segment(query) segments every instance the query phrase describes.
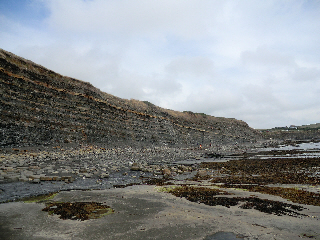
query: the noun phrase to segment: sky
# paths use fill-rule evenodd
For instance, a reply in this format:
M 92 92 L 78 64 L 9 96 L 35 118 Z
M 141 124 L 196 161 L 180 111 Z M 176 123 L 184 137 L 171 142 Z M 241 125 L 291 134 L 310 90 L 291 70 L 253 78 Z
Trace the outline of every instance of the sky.
M 61 74 L 88 82 L 103 91 L 122 98 L 148 101 L 161 107 L 180 111 L 191 111 L 219 117 L 235 118 L 247 122 L 249 126 L 258 129 L 297 125 L 305 125 L 320 122 L 320 0 L 127 0 L 0 0 L 0 48 L 30 60 Z

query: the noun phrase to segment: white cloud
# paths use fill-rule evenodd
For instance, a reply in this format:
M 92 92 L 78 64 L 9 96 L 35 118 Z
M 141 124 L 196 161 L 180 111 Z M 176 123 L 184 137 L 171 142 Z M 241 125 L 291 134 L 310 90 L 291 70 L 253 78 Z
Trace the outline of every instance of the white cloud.
M 204 7 L 208 2 L 200 3 L 195 0 L 191 0 L 185 1 L 181 0 L 173 1 L 168 0 L 160 1 L 150 1 L 146 0 L 134 1 L 127 0 L 109 1 L 100 0 L 90 1 L 86 1 L 72 0 L 68 1 L 58 0 L 49 1 L 49 7 L 51 10 L 51 15 L 48 21 L 54 28 L 76 32 L 105 32 L 117 35 L 133 36 L 142 35 L 157 36 L 160 32 L 160 36 L 167 33 L 177 34 L 184 37 L 194 36 L 197 34 L 201 34 L 206 30 L 205 26 L 206 20 L 198 16 L 203 13 Z

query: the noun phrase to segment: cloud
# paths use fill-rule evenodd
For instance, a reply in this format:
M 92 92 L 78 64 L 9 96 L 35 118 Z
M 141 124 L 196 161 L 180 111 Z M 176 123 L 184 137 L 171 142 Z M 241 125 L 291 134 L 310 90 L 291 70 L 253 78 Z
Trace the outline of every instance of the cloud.
M 316 68 L 314 67 L 310 68 L 302 67 L 298 67 L 300 68 L 296 68 L 294 73 L 292 77 L 294 79 L 292 80 L 298 81 L 319 82 L 320 82 L 320 68 Z
M 211 59 L 207 57 L 198 56 L 196 57 L 180 57 L 176 59 L 173 60 L 166 68 L 166 69 L 168 73 L 178 77 L 178 76 L 185 75 L 190 75 L 193 77 L 203 77 L 207 76 L 211 77 L 213 75 L 214 71 L 214 65 L 212 60 Z
M 203 13 L 203 3 L 193 0 L 184 1 L 180 0 L 174 1 L 167 0 L 161 1 L 154 1 L 142 0 L 133 2 L 128 0 L 108 1 L 101 0 L 87 1 L 72 0 L 68 1 L 58 0 L 50 0 L 48 6 L 52 12 L 48 19 L 48 23 L 55 28 L 75 32 L 105 32 L 120 35 L 131 36 L 144 35 L 154 36 L 170 33 L 185 37 L 195 36 L 202 33 L 206 30 L 205 23 L 205 19 L 199 18 L 199 14 Z
M 242 60 L 245 66 L 252 67 L 262 68 L 266 69 L 273 68 L 289 68 L 296 67 L 296 65 L 295 60 L 293 56 L 287 55 L 273 49 L 265 47 L 260 47 L 253 51 L 246 51 L 242 52 L 241 57 Z
M 259 1 L 255 0 L 242 1 L 230 0 L 223 1 L 215 0 L 165 0 L 161 1 L 139 0 L 135 1 L 123 0 L 21 0 L 20 9 L 1 4 L 3 10 L 0 14 L 0 43 L 1 47 L 62 74 L 89 82 L 102 90 L 119 97 L 146 100 L 160 106 L 181 111 L 186 110 L 227 117 L 232 117 L 246 121 L 253 127 L 270 127 L 319 121 L 319 112 L 316 107 L 320 104 L 319 94 L 320 90 L 320 31 L 320 6 L 316 0 L 307 1 L 299 0 L 288 1 L 282 0 Z
M 134 73 L 121 71 L 116 78 L 114 78 L 108 83 L 115 94 L 120 97 L 130 99 L 130 98 L 142 100 L 146 100 L 150 101 L 154 103 L 158 103 L 161 98 L 165 98 L 169 96 L 181 92 L 181 85 L 177 82 L 171 79 L 160 78 L 154 77 L 148 77 Z
M 198 111 L 204 113 L 211 113 L 213 116 L 215 112 L 223 110 L 225 111 L 239 107 L 241 105 L 242 101 L 241 97 L 229 90 L 225 89 L 214 88 L 209 86 L 204 86 L 198 91 L 194 92 L 189 95 L 188 106 L 192 110 L 197 112 Z

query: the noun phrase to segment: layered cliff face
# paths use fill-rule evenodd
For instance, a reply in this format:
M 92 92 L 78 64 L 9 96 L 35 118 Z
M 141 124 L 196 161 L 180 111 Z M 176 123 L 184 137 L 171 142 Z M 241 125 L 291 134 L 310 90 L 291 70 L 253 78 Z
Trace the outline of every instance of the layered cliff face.
M 113 145 L 122 143 L 127 144 L 174 144 L 184 146 L 200 144 L 218 144 L 251 142 L 260 137 L 259 133 L 248 126 L 245 122 L 233 119 L 220 118 L 189 112 L 179 112 L 160 108 L 148 102 L 122 99 L 100 91 L 89 83 L 63 76 L 32 62 L 0 49 L 0 146 L 32 146 L 48 144 L 71 143 L 100 143 Z

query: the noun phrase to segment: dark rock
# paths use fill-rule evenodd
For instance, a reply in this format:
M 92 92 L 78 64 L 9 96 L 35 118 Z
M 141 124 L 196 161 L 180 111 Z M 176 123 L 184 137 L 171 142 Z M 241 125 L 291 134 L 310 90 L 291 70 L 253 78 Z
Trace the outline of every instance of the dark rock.
M 141 170 L 141 166 L 137 163 L 133 163 L 133 164 L 130 169 L 133 171 L 140 171 Z

